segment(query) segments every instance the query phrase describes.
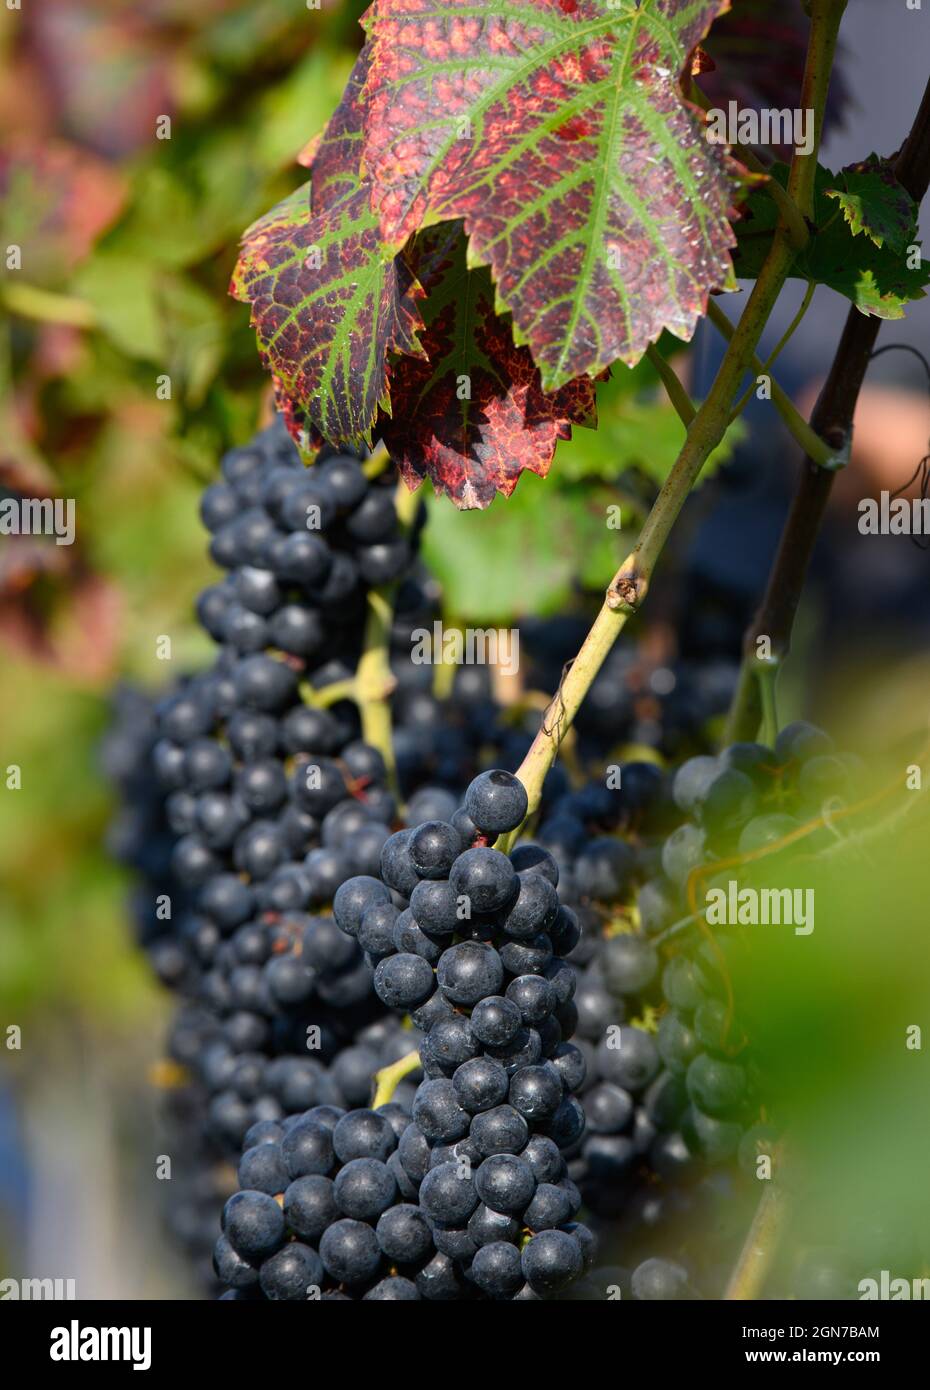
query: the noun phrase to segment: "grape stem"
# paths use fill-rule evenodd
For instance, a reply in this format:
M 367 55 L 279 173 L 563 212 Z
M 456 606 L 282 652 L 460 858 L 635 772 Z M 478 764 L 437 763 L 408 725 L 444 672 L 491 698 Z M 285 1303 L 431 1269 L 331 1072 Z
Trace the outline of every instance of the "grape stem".
M 420 1066 L 420 1057 L 418 1051 L 414 1050 L 402 1057 L 397 1061 L 375 1072 L 375 1092 L 372 1104 L 372 1110 L 393 1100 L 397 1085 Z
M 724 1301 L 749 1301 L 759 1297 L 776 1253 L 783 1225 L 785 1205 L 785 1196 L 772 1180 L 768 1180 L 761 1197 L 745 1242 L 724 1294 Z
M 661 379 L 670 400 L 686 429 L 690 427 L 696 413 L 696 409 L 684 387 L 671 365 L 662 355 L 655 344 L 650 344 L 645 354 Z
M 654 569 L 669 534 L 710 453 L 721 442 L 728 425 L 732 405 L 794 259 L 794 249 L 785 222 L 780 222 L 743 314 L 735 329 L 709 394 L 694 415 L 681 450 L 641 530 L 636 545 L 624 561 L 608 589 L 603 604 L 575 660 L 569 665 L 542 721 L 542 726 L 517 773 L 527 790 L 529 815 L 540 803 L 544 778 L 583 700 L 619 634 L 646 597 Z M 815 136 L 810 154 L 794 154 L 788 181 L 788 193 L 806 216 L 812 212 L 815 174 L 827 92 L 845 0 L 815 0 L 807 53 L 802 97 L 805 107 L 815 111 Z M 519 830 L 499 840 L 498 848 L 510 848 Z
M 754 737 L 761 719 L 760 692 L 753 675 L 758 637 L 768 637 L 772 655 L 782 663 L 788 654 L 794 622 L 809 566 L 833 485 L 834 471 L 820 467 L 810 449 L 806 450 L 793 500 L 759 608 L 744 638 L 744 657 L 725 732 L 727 743 Z M 866 317 L 851 307 L 831 368 L 811 418 L 811 430 L 836 450 L 849 449 L 856 406 L 881 325 L 880 318 Z M 930 86 L 928 82 L 910 133 L 892 164 L 898 181 L 919 205 L 930 187 Z
M 396 686 L 396 680 L 390 668 L 389 649 L 395 584 L 380 590 L 371 590 L 368 595 L 369 613 L 363 649 L 358 665 L 355 680 L 356 691 L 355 698 L 359 711 L 363 741 L 380 751 L 386 765 L 388 785 L 395 797 L 399 796 L 393 747 L 391 713 L 389 698 Z
M 390 642 L 394 602 L 400 581 L 396 581 L 370 590 L 367 597 L 368 614 L 362 650 L 355 675 L 316 690 L 306 682 L 301 685 L 301 695 L 306 703 L 316 708 L 327 708 L 342 700 L 352 700 L 358 708 L 363 740 L 380 752 L 385 764 L 388 786 L 395 798 L 400 799 L 393 746 L 390 698 L 396 686 L 396 679 L 390 667 Z M 396 491 L 396 506 L 399 528 L 409 534 L 420 500 L 418 492 L 411 492 L 399 481 Z M 382 454 L 379 449 L 363 468 L 373 463 Z M 383 451 L 385 462 L 379 472 L 391 462 L 389 456 Z

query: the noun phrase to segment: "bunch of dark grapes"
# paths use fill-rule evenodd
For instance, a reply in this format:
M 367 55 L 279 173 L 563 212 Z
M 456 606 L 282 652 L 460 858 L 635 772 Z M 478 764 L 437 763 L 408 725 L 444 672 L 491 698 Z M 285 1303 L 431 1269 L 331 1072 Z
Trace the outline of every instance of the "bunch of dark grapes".
M 222 460 L 222 480 L 208 487 L 201 501 L 201 518 L 212 535 L 209 554 L 229 575 L 203 592 L 197 606 L 201 623 L 216 641 L 244 656 L 273 650 L 290 655 L 311 670 L 360 650 L 365 589 L 397 580 L 411 564 L 411 541 L 399 527 L 394 498 L 395 474 L 391 470 L 369 481 L 358 457 L 323 453 L 312 470 L 306 469 L 279 419 L 247 446 L 230 451 Z
M 196 1279 L 207 1291 L 218 1291 L 212 1257 L 223 1206 L 236 1189 L 236 1170 L 244 1150 L 250 1146 L 256 1126 L 287 1123 L 310 1107 L 320 1105 L 346 1110 L 369 1104 L 377 1073 L 409 1052 L 409 1035 L 390 1012 L 353 1031 L 343 1017 L 344 1043 L 325 1052 L 231 1054 L 220 1023 L 210 1009 L 184 1002 L 175 1015 L 166 1041 L 166 1059 L 156 1071 L 164 1074 L 163 1119 L 174 1169 L 165 1209 L 166 1225 L 191 1261 Z M 394 1111 L 409 1115 L 421 1071 L 416 1069 L 394 1090 Z
M 758 1155 L 773 1150 L 777 1135 L 763 1119 L 764 1083 L 729 985 L 734 933 L 697 929 L 689 887 L 698 868 L 713 883 L 716 863 L 776 845 L 856 786 L 859 769 L 810 724 L 789 725 L 771 749 L 748 743 L 688 759 L 671 775 L 651 761 L 625 762 L 574 788 L 561 765 L 549 772 L 532 842 L 502 854 L 492 846 L 524 821 L 526 791 L 508 771 L 524 758 L 542 717 L 531 705 L 501 717 L 487 668 L 463 666 L 439 699 L 432 664 L 411 661 L 415 632 L 440 615 L 439 592 L 396 519 L 393 470 L 369 479 L 360 458 L 330 455 L 306 471 L 279 422 L 227 457 L 201 505 L 213 557 L 228 574 L 199 597 L 198 618 L 219 647 L 212 669 L 180 680 L 158 700 L 120 690 L 103 761 L 124 802 L 109 832 L 114 854 L 137 871 L 136 929 L 157 974 L 181 999 L 166 1049 L 183 1080 L 167 1093 L 180 1167 L 171 1220 L 184 1244 L 202 1265 L 227 1204 L 213 1268 L 231 1297 L 437 1299 L 588 1297 L 683 1298 L 719 1294 L 732 1243 L 746 1230 L 742 1202 Z M 577 723 L 576 767 L 601 770 L 623 743 L 650 744 L 669 758 L 704 746 L 704 726 L 727 703 L 734 673 L 729 662 L 660 664 L 621 647 L 606 662 Z M 369 587 L 394 586 L 390 653 L 396 777 L 407 807 L 401 819 L 381 753 L 361 738 L 358 711 L 349 699 L 306 703 L 304 694 L 353 677 L 363 648 Z M 552 689 L 579 642 L 563 621 L 527 631 L 536 683 Z M 416 1052 L 389 1106 L 370 1111 L 378 1071 Z M 582 1209 L 618 1263 L 593 1270 L 593 1235 L 577 1219 Z
M 431 602 L 422 573 L 411 570 L 412 543 L 397 527 L 393 475 L 368 481 L 358 458 L 331 456 L 307 472 L 279 422 L 223 459 L 223 480 L 206 490 L 201 508 L 214 556 L 230 573 L 199 597 L 199 620 L 220 646 L 213 667 L 201 675 L 182 677 L 157 701 L 131 689 L 117 692 L 114 723 L 103 743 L 103 764 L 122 799 L 108 836 L 113 854 L 136 871 L 133 906 L 138 936 L 160 980 L 178 992 L 184 1001 L 168 1038 L 168 1059 L 183 1068 L 183 1083 L 168 1086 L 166 1107 L 173 1152 L 183 1157 L 170 1218 L 188 1250 L 203 1255 L 205 1229 L 212 1249 L 217 1219 L 246 1132 L 257 1121 L 283 1119 L 325 1099 L 346 1107 L 368 1101 L 374 1072 L 398 1055 L 392 1043 L 400 1028 L 372 993 L 372 971 L 358 947 L 337 930 L 328 911 L 337 887 L 352 874 L 375 871 L 397 810 L 380 753 L 360 740 L 357 710 L 348 700 L 317 709 L 302 701 L 298 685 L 305 679 L 318 688 L 353 674 L 363 642 L 367 588 L 407 576 L 399 606 L 411 619 Z
M 661 651 L 666 644 L 650 635 L 638 645 L 619 641 L 608 655 L 574 720 L 578 762 L 593 773 L 614 750 L 630 745 L 650 747 L 672 762 L 707 748 L 709 723 L 728 709 L 739 672 L 739 634 L 730 654 L 708 655 L 705 648 L 699 660 Z M 551 692 L 557 689 L 565 669 L 579 651 L 590 624 L 591 614 L 529 619 L 520 627 L 521 646 L 526 655 L 526 679 L 530 688 Z
M 821 846 L 830 835 L 816 823 L 825 805 L 855 797 L 861 769 L 855 757 L 835 754 L 827 734 L 802 722 L 783 728 L 773 749 L 760 744 L 734 744 L 717 757 L 693 757 L 669 775 L 649 764 L 623 764 L 615 790 L 596 782 L 557 799 L 535 833 L 558 862 L 560 896 L 572 907 L 582 933 L 568 960 L 578 969 L 576 1045 L 586 1060 L 580 1096 L 587 1120 L 584 1135 L 568 1154 L 569 1171 L 609 1245 L 623 1254 L 625 1269 L 612 1269 L 618 1285 L 639 1299 L 719 1296 L 758 1192 L 756 1160 L 774 1154 L 778 1138 L 763 1078 L 731 987 L 746 945 L 730 927 L 703 928 L 695 919 L 688 881 L 700 870 L 697 915 L 703 910 L 704 889 L 725 879 L 740 856 L 768 848 L 777 864 L 782 841 L 803 832 L 806 846 Z M 689 1229 L 688 1259 L 681 1254 L 681 1229 Z
M 463 1296 L 464 1284 L 451 1261 L 437 1253 L 425 1213 L 418 1204 L 401 1157 L 412 1121 L 401 1105 L 393 1102 L 376 1110 L 320 1105 L 276 1123 L 265 1121 L 250 1128 L 239 1167 L 240 1190 L 226 1202 L 213 1257 L 217 1276 L 227 1289 L 224 1299 L 263 1298 L 276 1301 L 339 1300 L 395 1301 L 451 1299 Z
M 399 1159 L 430 1227 L 435 1248 L 476 1288 L 490 1298 L 552 1297 L 580 1282 L 594 1259 L 592 1234 L 577 1221 L 581 1195 L 567 1176 L 562 1152 L 580 1139 L 585 1120 L 575 1094 L 584 1077 L 583 1057 L 568 1040 L 575 1029 L 574 971 L 563 958 L 577 944 L 579 929 L 573 914 L 559 903 L 557 863 L 542 847 L 526 842 L 507 856 L 490 843 L 520 826 L 528 809 L 525 788 L 512 774 L 497 770 L 480 773 L 449 820 L 429 819 L 392 835 L 382 850 L 380 877 L 360 876 L 342 885 L 333 904 L 336 921 L 346 935 L 359 943 L 374 966 L 375 993 L 387 1006 L 409 1015 L 419 1034 L 416 1046 L 426 1078 L 417 1091 Z
M 154 970 L 160 977 L 175 978 L 177 973 L 174 951 L 163 945 L 174 936 L 174 924 L 192 908 L 190 896 L 174 876 L 172 856 L 177 837 L 169 824 L 163 791 L 154 774 L 152 752 L 159 735 L 156 700 L 143 691 L 126 685 L 116 688 L 111 699 L 111 721 L 100 744 L 101 769 L 118 794 L 118 804 L 107 830 L 106 845 L 111 857 L 134 872 L 130 908 L 138 943 L 147 951 Z M 158 903 L 163 894 L 171 902 L 170 918 L 159 912 Z

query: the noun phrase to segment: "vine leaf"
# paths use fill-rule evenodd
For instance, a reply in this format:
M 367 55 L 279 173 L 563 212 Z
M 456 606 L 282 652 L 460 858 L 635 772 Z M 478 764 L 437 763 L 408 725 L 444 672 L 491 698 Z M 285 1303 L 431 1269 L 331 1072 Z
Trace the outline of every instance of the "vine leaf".
M 285 396 L 294 404 L 285 413 L 292 419 L 302 414 L 329 443 L 355 446 L 368 441 L 379 406 L 389 408 L 386 381 L 386 361 L 391 351 L 416 353 L 420 320 L 416 305 L 420 291 L 402 257 L 383 261 L 378 251 L 377 223 L 369 208 L 369 190 L 361 184 L 317 217 L 310 215 L 308 186 L 302 186 L 248 229 L 230 287 L 235 297 L 250 303 L 262 360 L 275 376 L 278 400 Z
M 545 392 L 529 350 L 514 343 L 509 319 L 495 312 L 493 286 L 487 268 L 468 269 L 462 223 L 447 223 L 420 234 L 412 248 L 413 269 L 427 296 L 421 308 L 426 327 L 420 335 L 426 358 L 403 357 L 392 368 L 391 394 L 395 418 L 382 421 L 383 439 L 411 489 L 429 477 L 436 491 L 448 495 L 460 509 L 486 508 L 498 492 L 509 497 L 525 469 L 546 476 L 558 441 L 571 438 L 571 424 L 594 425 L 596 416 L 594 382 L 585 376 L 553 392 Z
M 364 99 L 363 169 L 372 182 L 372 201 L 385 242 L 399 249 L 415 230 L 439 221 L 464 218 L 472 264 L 490 264 L 500 306 L 512 312 L 516 342 L 529 344 L 547 390 L 559 388 L 580 375 L 595 376 L 617 359 L 633 365 L 665 327 L 686 340 L 706 307 L 709 290 L 732 286 L 732 233 L 727 216 L 733 185 L 726 153 L 704 139 L 703 117 L 684 101 L 678 83 L 693 51 L 730 0 L 626 0 L 609 8 L 599 0 L 482 0 L 376 0 L 364 18 L 371 49 Z
M 305 184 L 247 229 L 230 288 L 233 296 L 250 304 L 262 361 L 273 373 L 276 400 L 298 444 L 308 450 L 322 437 L 332 444 L 354 446 L 369 442 L 378 410 L 389 411 L 388 363 L 391 352 L 420 354 L 417 336 L 421 323 L 416 301 L 423 295 L 404 259 L 382 250 L 368 185 L 358 174 L 358 97 L 368 58 L 364 54 L 352 72 L 344 97 L 313 154 L 310 184 Z
M 355 192 L 362 182 L 361 165 L 363 122 L 361 102 L 362 93 L 369 74 L 371 51 L 370 45 L 366 45 L 359 54 L 347 81 L 340 103 L 319 138 L 298 158 L 311 169 L 311 209 L 316 216 L 331 207 L 344 196 Z
M 908 303 L 925 297 L 925 287 L 930 281 L 930 263 L 917 256 L 912 238 L 905 254 L 893 249 L 886 235 L 882 246 L 872 238 L 857 234 L 830 194 L 842 185 L 843 178 L 819 166 L 816 177 L 813 233 L 807 247 L 797 255 L 789 273 L 793 277 L 826 285 L 850 300 L 862 313 L 888 319 L 902 318 Z M 768 196 L 756 191 L 749 198 L 739 232 L 735 264 L 738 277 L 755 279 L 765 258 L 777 220 L 777 209 Z M 775 164 L 769 173 L 786 187 L 788 166 Z
M 837 187 L 826 189 L 826 196 L 837 201 L 842 209 L 853 236 L 864 234 L 879 247 L 886 245 L 891 250 L 903 255 L 917 237 L 918 205 L 897 180 L 890 162 L 872 154 L 867 160 L 849 166 L 840 172 Z

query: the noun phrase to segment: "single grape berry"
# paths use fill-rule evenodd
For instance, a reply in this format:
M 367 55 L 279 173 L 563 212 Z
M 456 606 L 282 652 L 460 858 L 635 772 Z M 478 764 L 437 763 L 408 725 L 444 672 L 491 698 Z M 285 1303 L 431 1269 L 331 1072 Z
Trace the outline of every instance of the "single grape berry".
M 491 848 L 478 846 L 467 850 L 458 856 L 450 871 L 449 880 L 457 897 L 463 897 L 468 901 L 472 912 L 485 913 L 495 912 L 509 904 L 518 891 L 518 883 L 512 863 L 506 856 Z
M 497 836 L 514 830 L 521 824 L 526 815 L 528 807 L 527 793 L 522 783 L 510 773 L 502 770 L 492 770 L 481 774 L 471 782 L 466 793 L 464 808 L 471 821 L 487 836 Z
M 490 945 L 475 941 L 467 941 L 451 947 L 444 952 L 438 963 L 437 978 L 441 991 L 450 1002 L 467 1007 L 476 1005 L 482 1000 L 499 992 L 504 978 L 504 965 L 498 952 Z
M 419 878 L 445 881 L 461 849 L 461 838 L 453 826 L 440 821 L 427 821 L 413 830 L 407 843 L 407 852 Z

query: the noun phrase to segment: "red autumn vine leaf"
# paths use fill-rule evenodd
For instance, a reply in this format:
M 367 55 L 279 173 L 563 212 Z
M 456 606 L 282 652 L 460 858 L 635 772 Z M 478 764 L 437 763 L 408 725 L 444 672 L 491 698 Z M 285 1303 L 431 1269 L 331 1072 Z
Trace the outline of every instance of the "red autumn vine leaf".
M 333 444 L 356 446 L 369 441 L 379 409 L 390 411 L 386 368 L 390 353 L 420 353 L 416 335 L 421 323 L 416 303 L 422 293 L 403 258 L 382 251 L 369 188 L 358 172 L 359 92 L 366 68 L 362 55 L 312 160 L 311 179 L 247 230 L 230 292 L 252 306 L 251 322 L 257 333 L 260 355 L 274 377 L 276 399 L 299 446 L 310 448 L 317 434 Z
M 705 141 L 701 116 L 682 99 L 679 81 L 691 54 L 730 0 L 646 0 L 609 7 L 597 0 L 440 0 L 376 0 L 364 18 L 372 54 L 363 103 L 365 126 L 363 161 L 384 241 L 399 249 L 414 230 L 438 221 L 463 218 L 473 263 L 490 264 L 500 304 L 512 313 L 516 341 L 529 344 L 547 390 L 559 387 L 582 374 L 595 375 L 618 359 L 633 365 L 664 328 L 689 339 L 711 291 L 731 283 L 733 234 L 727 217 L 732 188 L 724 152 Z
M 495 312 L 493 284 L 486 268 L 469 269 L 466 263 L 466 244 L 460 222 L 431 229 L 417 237 L 411 252 L 413 269 L 427 296 L 422 308 L 425 327 L 420 337 L 427 359 L 401 358 L 392 369 L 391 392 L 394 418 L 382 420 L 383 439 L 411 489 L 428 477 L 437 492 L 447 494 L 459 508 L 486 508 L 498 492 L 509 497 L 525 468 L 545 477 L 558 440 L 570 438 L 572 424 L 595 425 L 594 381 L 583 377 L 552 393 L 543 390 L 538 370 L 527 348 L 515 345 L 509 320 Z
M 370 60 L 370 46 L 366 45 L 360 53 L 350 74 L 340 103 L 327 124 L 309 158 L 304 153 L 300 159 L 311 169 L 311 210 L 316 216 L 358 188 L 362 182 L 361 163 L 363 127 L 362 93 L 369 74 Z

